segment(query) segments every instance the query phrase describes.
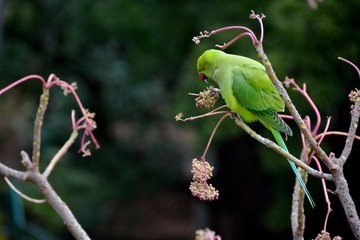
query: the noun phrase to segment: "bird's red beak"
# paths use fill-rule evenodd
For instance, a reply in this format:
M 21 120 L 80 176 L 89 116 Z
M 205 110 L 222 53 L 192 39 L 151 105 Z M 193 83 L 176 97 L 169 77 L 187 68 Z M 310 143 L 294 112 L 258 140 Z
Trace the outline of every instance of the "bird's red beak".
M 202 73 L 201 72 L 197 73 L 199 74 L 200 81 L 201 80 L 207 83 L 207 81 L 206 76 Z

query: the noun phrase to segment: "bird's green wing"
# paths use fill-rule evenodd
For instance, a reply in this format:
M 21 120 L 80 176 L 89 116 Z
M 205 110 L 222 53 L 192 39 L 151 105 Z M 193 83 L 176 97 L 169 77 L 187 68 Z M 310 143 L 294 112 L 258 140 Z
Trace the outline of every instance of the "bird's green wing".
M 232 74 L 232 87 L 233 93 L 235 97 L 239 102 L 242 105 L 250 110 L 257 111 L 276 112 L 280 112 L 284 111 L 284 103 L 281 98 L 276 89 L 269 78 L 266 74 L 264 70 L 256 68 L 246 67 L 247 68 L 239 67 L 233 67 Z
M 264 125 L 274 128 L 289 135 L 292 135 L 292 131 L 278 115 L 277 112 L 281 112 L 284 111 L 284 103 L 276 89 L 264 70 L 256 67 L 232 67 L 232 92 L 237 101 L 243 106 L 255 114 Z

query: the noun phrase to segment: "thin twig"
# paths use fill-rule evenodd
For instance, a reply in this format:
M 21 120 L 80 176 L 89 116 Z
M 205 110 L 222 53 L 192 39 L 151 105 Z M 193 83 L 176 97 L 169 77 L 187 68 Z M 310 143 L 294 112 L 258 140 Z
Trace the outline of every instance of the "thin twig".
M 40 80 L 41 81 L 43 86 L 47 85 L 46 84 L 45 80 L 40 76 L 36 75 L 31 75 L 27 76 L 18 80 L 11 84 L 0 90 L 0 95 L 1 95 L 12 88 L 18 85 L 20 85 L 20 84 L 32 79 Z
M 41 95 L 39 104 L 34 125 L 33 147 L 32 163 L 34 168 L 38 168 L 40 159 L 41 138 L 41 132 L 44 119 L 44 115 L 48 105 L 49 99 L 49 89 L 44 87 L 43 88 L 43 92 Z
M 323 133 L 326 133 L 327 132 L 330 125 L 331 117 L 328 117 L 327 120 Z M 315 155 L 315 151 L 312 151 L 309 157 L 309 163 L 310 163 L 312 159 L 316 159 L 318 158 L 313 158 Z M 325 137 L 327 135 L 321 135 L 321 136 L 318 141 L 319 147 Z M 315 134 L 318 133 L 314 131 L 311 133 Z
M 35 199 L 28 196 L 23 193 L 14 186 L 9 179 L 5 176 L 4 179 L 5 181 L 12 190 L 16 193 L 22 198 L 30 202 L 37 204 L 42 204 L 46 202 L 46 200 L 44 199 Z
M 341 57 L 338 57 L 338 59 L 347 63 L 353 67 L 357 72 L 359 79 L 360 77 L 360 70 L 355 64 L 348 60 Z
M 327 210 L 326 217 L 325 217 L 323 230 L 326 231 L 328 219 L 330 214 L 332 210 L 331 207 L 331 203 L 329 198 L 327 189 L 326 185 L 326 181 L 325 183 L 324 179 L 321 179 L 323 189 L 324 193 L 325 201 L 327 204 Z M 320 163 L 316 157 L 315 156 L 311 157 L 313 158 L 320 172 L 321 170 L 322 172 L 322 168 Z
M 201 160 L 204 160 L 211 143 L 214 136 L 217 130 L 221 123 L 225 118 L 230 116 L 231 114 L 232 113 L 227 113 L 223 116 L 222 116 L 214 128 L 212 133 L 208 141 L 207 145 L 201 158 Z
M 75 141 L 78 135 L 78 131 L 74 130 L 67 141 L 65 143 L 61 148 L 55 155 L 50 162 L 43 173 L 43 175 L 46 179 L 49 176 L 57 163 L 61 158 L 68 150 Z
M 226 114 L 230 112 L 228 111 L 218 111 L 216 112 L 213 111 L 209 112 L 205 114 L 200 115 L 192 117 L 184 118 L 186 119 L 181 119 L 181 121 L 192 121 L 198 119 L 207 117 L 221 114 Z
M 317 140 L 321 138 L 323 136 L 337 135 L 340 136 L 348 136 L 348 133 L 344 132 L 336 131 L 329 131 L 325 133 L 321 133 L 315 136 L 314 138 Z M 360 136 L 356 135 L 353 137 L 357 140 L 360 140 Z
M 316 116 L 316 124 L 312 132 L 312 135 L 314 135 L 317 133 L 321 123 L 321 118 L 320 113 L 316 105 L 311 98 L 307 92 L 306 85 L 306 83 L 303 84 L 303 88 L 300 88 L 293 78 L 288 78 L 287 76 L 284 82 L 285 86 L 289 87 L 291 83 L 294 87 L 293 86 L 293 90 L 298 92 L 305 97 L 306 100 L 313 109 Z M 310 132 L 311 129 L 312 128 L 308 128 Z

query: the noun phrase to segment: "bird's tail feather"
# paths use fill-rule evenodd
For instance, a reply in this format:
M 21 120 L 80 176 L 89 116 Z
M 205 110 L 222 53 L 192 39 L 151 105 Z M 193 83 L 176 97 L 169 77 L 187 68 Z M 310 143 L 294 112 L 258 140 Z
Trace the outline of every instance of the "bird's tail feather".
M 296 177 L 304 191 L 312 207 L 316 206 L 304 182 L 300 175 L 299 171 L 298 171 L 296 166 L 292 161 L 288 160 L 289 163 L 296 176 Z M 282 137 L 280 132 L 278 130 L 271 128 L 271 131 L 276 141 L 282 149 L 288 152 L 289 152 L 285 143 Z

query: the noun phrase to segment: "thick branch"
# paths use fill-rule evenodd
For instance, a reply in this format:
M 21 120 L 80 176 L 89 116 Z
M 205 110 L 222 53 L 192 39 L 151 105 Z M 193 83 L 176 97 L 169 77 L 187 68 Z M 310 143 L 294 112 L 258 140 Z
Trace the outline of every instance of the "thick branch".
M 336 188 L 336 192 L 342 205 L 351 229 L 356 239 L 360 239 L 360 222 L 359 217 L 357 213 L 355 204 L 349 192 L 349 189 L 348 184 L 343 173 L 343 169 L 342 167 L 338 167 L 338 168 L 333 174 L 334 181 Z
M 1 163 L 0 164 L 0 174 L 7 177 L 14 178 L 21 181 L 28 181 L 28 176 L 26 172 L 19 171 L 11 168 Z
M 305 229 L 305 220 L 306 218 L 304 212 L 304 198 L 300 196 L 300 193 L 303 193 L 303 191 L 298 191 L 301 187 L 299 181 L 295 181 L 294 189 L 292 197 L 293 198 L 291 212 L 291 222 L 292 228 L 293 240 L 303 240 L 303 237 Z M 300 171 L 304 172 L 303 168 Z
M 45 176 L 42 175 L 38 170 L 38 168 L 31 168 L 29 174 L 31 181 L 35 183 L 43 195 L 46 200 L 58 214 L 61 218 L 68 229 L 76 239 L 86 240 L 90 238 L 80 225 L 71 211 L 64 201 L 59 197 L 50 184 Z M 30 161 L 28 154 L 23 151 L 22 150 L 21 155 L 24 163 Z
M 339 165 L 342 167 L 348 158 L 351 152 L 353 144 L 356 134 L 356 132 L 358 125 L 360 113 L 360 91 L 357 91 L 357 97 L 355 101 L 355 103 L 351 112 L 351 120 L 348 134 L 346 139 L 344 148 L 340 156 L 339 161 Z
M 291 220 L 293 239 L 296 240 L 302 240 L 303 238 L 304 233 L 305 229 L 305 223 L 306 217 L 304 213 L 304 204 L 305 192 L 301 190 L 301 186 L 299 182 L 300 181 L 295 181 L 295 183 L 292 197 L 291 216 Z M 306 184 L 308 178 L 308 174 L 302 168 L 298 168 L 298 170 L 305 184 Z M 305 162 L 304 156 L 304 152 L 302 152 L 300 156 L 301 156 L 301 162 Z

